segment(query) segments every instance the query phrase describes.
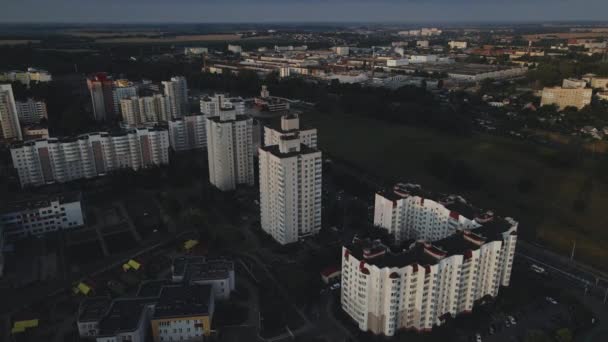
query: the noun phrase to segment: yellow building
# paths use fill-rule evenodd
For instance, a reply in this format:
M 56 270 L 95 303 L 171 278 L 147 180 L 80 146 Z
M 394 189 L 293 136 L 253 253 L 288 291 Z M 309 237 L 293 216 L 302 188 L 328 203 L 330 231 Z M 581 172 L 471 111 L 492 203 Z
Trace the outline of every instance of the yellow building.
M 193 285 L 186 287 L 179 285 L 173 286 L 164 286 L 161 291 L 160 297 L 151 320 L 152 337 L 155 342 L 178 341 L 191 341 L 202 340 L 204 336 L 209 336 L 211 332 L 211 325 L 214 308 L 214 299 L 212 289 L 210 285 Z
M 548 105 L 557 105 L 561 111 L 562 110 L 569 106 L 575 107 L 581 109 L 591 103 L 592 95 L 592 89 L 588 88 L 575 88 L 549 87 L 545 87 L 542 92 L 541 106 Z

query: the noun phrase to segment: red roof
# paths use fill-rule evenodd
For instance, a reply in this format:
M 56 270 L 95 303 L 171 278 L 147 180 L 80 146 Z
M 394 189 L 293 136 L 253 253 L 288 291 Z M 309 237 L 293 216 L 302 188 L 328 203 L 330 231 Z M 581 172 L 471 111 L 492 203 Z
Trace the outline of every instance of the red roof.
M 328 277 L 334 274 L 341 271 L 337 266 L 330 266 L 321 271 L 321 275 L 327 277 Z

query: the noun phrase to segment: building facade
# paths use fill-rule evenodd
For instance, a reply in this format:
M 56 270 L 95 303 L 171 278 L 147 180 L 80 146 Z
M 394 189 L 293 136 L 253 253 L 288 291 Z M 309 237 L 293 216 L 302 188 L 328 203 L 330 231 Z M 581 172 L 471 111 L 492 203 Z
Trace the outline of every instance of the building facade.
M 17 111 L 19 118 L 21 124 L 35 124 L 39 123 L 42 118 L 48 118 L 46 103 L 42 101 L 35 100 L 31 98 L 28 98 L 27 101 L 16 101 L 16 105 Z
M 517 223 L 511 219 L 495 219 L 496 221 L 474 230 L 462 230 L 449 237 L 432 243 L 420 241 L 413 243 L 405 250 L 395 253 L 378 241 L 356 241 L 342 249 L 342 266 L 341 301 L 343 310 L 356 322 L 361 330 L 392 337 L 398 330 L 405 329 L 420 331 L 429 331 L 435 326 L 440 325 L 448 318 L 463 313 L 471 312 L 476 301 L 488 296 L 494 297 L 498 295 L 500 286 L 509 286 L 510 277 L 517 236 Z
M 449 236 L 462 229 L 473 229 L 481 226 L 475 221 L 467 218 L 455 211 L 449 209 L 441 203 L 401 190 L 394 192 L 377 193 L 375 197 L 374 218 L 374 226 L 386 229 L 396 242 L 406 241 L 411 239 L 416 240 L 435 241 Z
M 567 107 L 576 107 L 577 109 L 581 109 L 591 103 L 593 90 L 589 88 L 574 88 L 552 87 L 545 87 L 542 92 L 541 106 L 548 105 L 557 105 L 561 111 Z
M 113 88 L 114 90 L 114 84 L 111 78 L 105 73 L 98 73 L 87 78 L 87 85 L 91 96 L 94 119 L 99 122 L 112 120 L 114 117 L 115 109 Z
M 234 190 L 238 184 L 254 185 L 254 167 L 252 141 L 252 133 L 253 119 L 243 115 L 237 115 L 234 107 L 229 108 L 223 107 L 219 107 L 219 115 L 213 116 L 207 116 L 205 124 L 206 128 L 207 147 L 210 183 L 222 191 L 227 191 Z
M 264 146 L 279 145 L 281 137 L 291 135 L 297 132 L 300 139 L 301 143 L 311 148 L 317 148 L 317 128 L 309 128 L 305 129 L 301 128 L 298 114 L 289 114 L 281 117 L 280 126 L 264 126 Z
M 10 240 L 16 240 L 30 236 L 41 236 L 45 234 L 61 230 L 72 229 L 81 227 L 85 224 L 81 201 L 81 195 L 78 193 L 71 193 L 58 196 L 39 198 L 35 198 L 13 202 L 6 204 L 0 214 L 0 225 L 4 227 L 5 237 Z
M 22 135 L 20 122 L 11 84 L 0 84 L 0 128 L 1 138 L 8 140 L 22 140 Z
M 207 285 L 211 286 L 215 299 L 222 300 L 226 300 L 230 298 L 232 292 L 235 291 L 235 279 L 234 262 L 224 258 L 207 259 L 202 257 L 181 257 L 173 260 L 172 267 L 172 281 L 175 283 L 181 283 L 201 285 Z
M 170 99 L 166 96 L 159 94 L 151 96 L 139 97 L 133 97 L 126 99 L 120 101 L 122 117 L 124 123 L 131 127 L 137 127 L 138 125 L 162 122 L 167 122 L 171 117 Z
M 177 118 L 189 114 L 188 90 L 186 78 L 182 76 L 175 76 L 170 79 L 170 81 L 163 81 L 162 83 L 164 91 L 164 95 L 168 97 L 170 105 L 171 111 L 171 117 Z
M 114 82 L 114 86 L 112 95 L 113 97 L 112 101 L 114 106 L 114 115 L 118 118 L 121 114 L 121 100 L 130 98 L 138 96 L 138 87 L 131 82 L 127 80 L 118 80 Z
M 209 336 L 211 332 L 211 324 L 214 311 L 214 293 L 209 285 L 169 285 L 162 288 L 158 302 L 155 306 L 150 322 L 152 333 L 152 339 L 154 342 L 177 341 L 203 341 L 205 336 Z
M 289 110 L 290 106 L 289 102 L 284 99 L 270 96 L 270 92 L 268 91 L 267 86 L 263 85 L 260 94 L 260 96 L 255 98 L 254 101 L 255 105 L 267 111 L 274 112 L 281 111 L 285 111 Z
M 245 107 L 244 100 L 240 97 L 227 97 L 223 94 L 216 94 L 212 96 L 204 96 L 200 101 L 200 112 L 204 115 L 211 116 L 215 116 L 219 115 L 221 109 L 229 109 L 233 108 L 237 115 L 245 115 Z
M 196 149 L 203 149 L 207 147 L 206 129 L 205 122 L 206 124 L 206 119 L 204 115 L 197 114 L 199 115 L 189 115 L 179 118 L 171 119 L 168 123 L 168 127 L 170 143 L 171 148 L 175 151 L 180 151 Z
M 297 242 L 300 238 L 318 233 L 321 228 L 322 152 L 302 144 L 297 132 L 290 135 L 282 135 L 278 145 L 267 146 L 259 148 L 259 172 L 261 223 L 262 229 L 282 245 Z
M 17 170 L 21 186 L 37 186 L 53 183 L 61 183 L 79 179 L 101 176 L 115 170 L 127 168 L 135 170 L 169 163 L 168 151 L 169 147 L 168 133 L 166 129 L 158 128 L 139 128 L 111 134 L 104 132 L 91 133 L 72 138 L 62 139 L 53 138 L 31 141 L 14 146 L 11 150 L 13 165 Z

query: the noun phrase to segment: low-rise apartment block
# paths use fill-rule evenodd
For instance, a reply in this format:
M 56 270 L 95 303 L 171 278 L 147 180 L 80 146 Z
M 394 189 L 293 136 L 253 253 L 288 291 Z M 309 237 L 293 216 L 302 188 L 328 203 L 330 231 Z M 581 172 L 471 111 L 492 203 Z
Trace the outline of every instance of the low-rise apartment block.
M 187 284 L 210 285 L 213 291 L 214 297 L 219 300 L 225 300 L 230 298 L 230 294 L 235 290 L 235 281 L 234 262 L 223 258 L 213 259 L 207 259 L 203 257 L 183 257 L 174 259 L 172 266 L 172 281 L 177 282 L 183 282 Z
M 215 305 L 214 293 L 211 285 L 203 285 L 169 284 L 164 281 L 153 281 L 142 284 L 136 297 L 129 297 L 113 299 L 106 297 L 93 297 L 83 300 L 80 305 L 76 321 L 80 338 L 93 339 L 97 342 L 117 342 L 130 341 L 143 342 L 151 340 L 156 342 L 173 341 L 189 341 L 202 340 L 211 334 L 211 326 Z
M 548 105 L 556 105 L 561 111 L 567 107 L 574 107 L 578 109 L 581 109 L 590 104 L 592 99 L 593 91 L 591 88 L 574 88 L 552 87 L 545 87 L 542 92 L 541 102 L 541 106 Z
M 4 226 L 4 232 L 7 239 L 15 240 L 31 236 L 41 236 L 45 234 L 61 230 L 71 229 L 82 227 L 85 222 L 85 216 L 83 212 L 80 193 L 67 193 L 56 196 L 38 196 L 31 198 L 8 203 L 1 208 L 0 213 L 0 226 Z

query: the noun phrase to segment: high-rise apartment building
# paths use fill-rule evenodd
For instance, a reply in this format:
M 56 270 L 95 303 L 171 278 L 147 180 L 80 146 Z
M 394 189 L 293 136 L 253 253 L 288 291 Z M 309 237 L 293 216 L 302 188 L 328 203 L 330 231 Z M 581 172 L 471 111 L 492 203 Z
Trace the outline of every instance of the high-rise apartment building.
M 22 135 L 20 122 L 11 84 L 0 84 L 0 128 L 1 138 L 9 140 L 22 140 Z
M 175 151 L 180 151 L 206 148 L 207 144 L 206 131 L 206 119 L 204 115 L 199 114 L 195 115 L 190 115 L 179 118 L 171 119 L 168 123 L 169 136 L 171 148 Z
M 419 331 L 428 331 L 434 326 L 442 324 L 447 317 L 453 317 L 460 313 L 471 312 L 474 302 L 486 296 L 497 297 L 500 287 L 509 285 L 517 237 L 518 224 L 514 219 L 497 217 L 491 212 L 483 212 L 471 207 L 458 196 L 450 196 L 439 201 L 432 201 L 418 195 L 408 195 L 403 187 L 396 187 L 393 199 L 386 194 L 376 198 L 375 222 L 381 221 L 381 227 L 392 226 L 389 231 L 399 237 L 397 243 L 407 240 L 416 241 L 395 252 L 379 241 L 357 240 L 343 248 L 341 298 L 343 310 L 358 323 L 360 330 L 391 336 L 401 329 L 413 329 Z M 464 212 L 471 217 L 465 218 L 456 209 Z M 391 212 L 389 205 L 396 208 Z
M 447 317 L 454 317 L 460 313 L 471 312 L 475 301 L 487 296 L 497 297 L 500 286 L 509 286 L 517 236 L 517 221 L 495 218 L 494 221 L 474 230 L 462 230 L 449 237 L 431 243 L 422 241 L 415 242 L 406 249 L 395 253 L 378 241 L 361 240 L 342 248 L 341 307 L 358 325 L 361 330 L 392 337 L 400 329 L 413 329 L 419 331 L 429 331 L 434 326 L 442 324 Z
M 227 108 L 223 106 L 219 108 L 219 114 L 215 116 L 206 116 L 206 133 L 210 183 L 223 191 L 234 190 L 238 184 L 254 185 L 254 169 L 252 139 L 252 131 L 253 119 L 243 115 L 237 115 L 235 107 Z
M 35 100 L 31 98 L 28 98 L 27 101 L 16 101 L 16 106 L 19 118 L 21 124 L 35 124 L 39 123 L 42 118 L 48 118 L 46 103 L 43 101 Z
M 206 96 L 200 99 L 200 110 L 202 114 L 209 116 L 214 116 L 219 115 L 220 108 L 233 108 L 236 112 L 237 115 L 245 115 L 245 107 L 244 100 L 240 97 L 227 97 L 223 94 L 216 94 L 212 96 Z
M 104 175 L 115 170 L 129 168 L 135 170 L 169 163 L 168 151 L 169 147 L 168 133 L 166 129 L 158 128 L 138 128 L 116 133 L 97 132 L 81 135 L 73 138 L 59 139 L 53 138 L 31 141 L 14 146 L 11 150 L 13 165 L 17 170 L 21 186 L 38 186 L 51 183 L 61 183 L 84 178 L 91 178 Z
M 278 145 L 280 141 L 281 137 L 292 135 L 297 132 L 300 139 L 301 143 L 311 148 L 317 148 L 317 128 L 307 128 L 305 129 L 300 126 L 300 122 L 298 114 L 289 114 L 281 117 L 280 125 L 268 126 L 264 126 L 264 146 Z
M 148 123 L 167 122 L 171 115 L 170 101 L 168 97 L 160 94 L 157 94 L 152 96 L 138 97 L 133 97 L 121 100 L 120 102 L 123 122 L 132 127 L 137 127 L 135 126 Z
M 452 210 L 443 203 L 439 203 L 416 193 L 415 188 L 410 191 L 406 190 L 405 185 L 398 184 L 392 191 L 377 193 L 375 198 L 374 219 L 374 226 L 387 229 L 397 242 L 413 239 L 417 240 L 434 241 L 447 237 L 462 229 L 473 229 L 480 226 L 477 222 L 460 215 L 456 210 Z
M 177 76 L 176 77 L 172 77 L 170 81 L 164 81 L 162 82 L 164 93 L 169 99 L 172 117 L 180 117 L 189 114 L 188 90 L 187 86 L 187 82 L 184 76 Z
M 112 94 L 113 98 L 114 114 L 118 118 L 121 114 L 121 100 L 130 98 L 138 96 L 138 87 L 131 82 L 127 80 L 122 79 L 114 82 L 114 86 Z
M 111 78 L 105 73 L 98 73 L 87 78 L 87 83 L 91 97 L 94 117 L 96 121 L 109 121 L 113 119 L 115 111 L 114 100 L 114 84 Z
M 281 135 L 279 139 L 279 144 L 259 148 L 259 175 L 261 222 L 262 229 L 282 245 L 297 242 L 300 238 L 316 234 L 321 228 L 322 165 L 322 153 L 303 144 L 297 131 L 293 133 Z

